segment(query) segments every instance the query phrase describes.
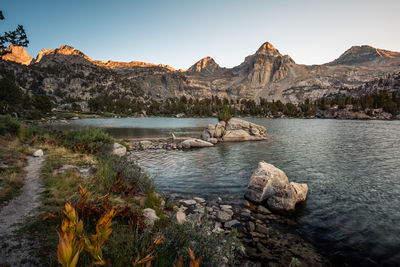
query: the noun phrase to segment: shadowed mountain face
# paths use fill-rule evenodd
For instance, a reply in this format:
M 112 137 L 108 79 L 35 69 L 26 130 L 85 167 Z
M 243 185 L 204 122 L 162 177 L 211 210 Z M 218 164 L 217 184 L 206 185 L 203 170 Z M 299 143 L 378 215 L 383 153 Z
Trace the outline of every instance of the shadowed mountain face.
M 240 99 L 244 98 L 257 100 L 261 97 L 270 100 L 278 100 L 295 103 L 308 99 L 312 100 L 332 94 L 343 93 L 348 94 L 366 83 L 400 71 L 400 53 L 377 49 L 367 46 L 355 46 L 351 48 L 334 61 L 323 65 L 306 65 L 296 64 L 292 58 L 287 55 L 283 55 L 271 44 L 266 42 L 252 55 L 245 58 L 243 63 L 233 68 L 222 68 L 210 57 L 202 58 L 186 71 L 177 71 L 167 65 L 159 65 L 135 61 L 128 62 L 102 61 L 92 60 L 80 51 L 72 47 L 64 45 L 56 49 L 43 49 L 33 61 L 23 48 L 10 47 L 12 53 L 7 54 L 6 61 L 0 62 L 0 75 L 4 76 L 12 72 L 16 78 L 17 83 L 23 88 L 28 89 L 35 86 L 53 96 L 57 103 L 61 103 L 67 98 L 78 98 L 84 108 L 90 98 L 104 94 L 142 100 L 152 98 L 160 100 L 172 97 L 180 97 L 205 98 L 214 95 L 231 99 Z

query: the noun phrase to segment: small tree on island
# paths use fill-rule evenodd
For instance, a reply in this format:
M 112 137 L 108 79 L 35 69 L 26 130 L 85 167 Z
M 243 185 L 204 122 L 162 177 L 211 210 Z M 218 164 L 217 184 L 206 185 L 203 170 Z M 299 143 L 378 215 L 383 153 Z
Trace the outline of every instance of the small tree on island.
M 222 110 L 221 109 L 218 113 L 218 119 L 219 121 L 223 121 L 228 122 L 232 117 L 232 116 L 227 105 L 225 104 L 224 103 Z

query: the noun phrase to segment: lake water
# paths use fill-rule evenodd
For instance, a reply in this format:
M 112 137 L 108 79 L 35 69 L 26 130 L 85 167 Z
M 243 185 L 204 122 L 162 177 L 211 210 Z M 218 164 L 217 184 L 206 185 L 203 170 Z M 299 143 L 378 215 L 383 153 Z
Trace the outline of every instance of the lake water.
M 370 266 L 400 266 L 400 121 L 359 121 L 280 119 L 247 119 L 250 121 L 265 126 L 267 130 L 268 140 L 258 142 L 222 143 L 210 148 L 182 151 L 147 151 L 134 153 L 138 164 L 156 178 L 157 187 L 163 191 L 180 193 L 184 195 L 197 195 L 209 198 L 217 196 L 227 199 L 241 199 L 253 171 L 262 160 L 272 164 L 286 172 L 289 180 L 308 184 L 309 190 L 307 202 L 295 216 L 298 222 L 297 231 L 327 253 L 335 265 Z M 216 123 L 216 119 L 138 118 L 133 119 L 91 119 L 74 121 L 71 126 L 78 127 L 85 125 L 104 127 L 113 135 L 119 137 L 134 137 L 167 136 L 172 132 L 181 135 L 199 135 L 202 129 L 209 123 Z

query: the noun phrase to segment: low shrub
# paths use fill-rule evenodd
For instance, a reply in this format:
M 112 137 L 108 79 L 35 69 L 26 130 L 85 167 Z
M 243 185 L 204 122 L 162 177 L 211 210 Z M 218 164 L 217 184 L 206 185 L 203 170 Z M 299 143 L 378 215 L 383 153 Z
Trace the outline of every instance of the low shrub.
M 218 116 L 218 120 L 221 121 L 225 121 L 225 122 L 229 121 L 232 117 L 232 116 L 227 105 L 224 105 L 221 111 L 219 111 Z
M 159 246 L 155 255 L 157 259 L 155 266 L 168 266 L 178 261 L 179 257 L 182 257 L 185 266 L 189 266 L 190 258 L 187 252 L 187 248 L 190 247 L 194 252 L 194 254 L 202 257 L 202 266 L 219 266 L 226 265 L 226 261 L 230 262 L 233 260 L 232 247 L 236 245 L 234 235 L 228 236 L 222 236 L 216 233 L 211 233 L 209 230 L 210 224 L 209 226 L 205 220 L 200 224 L 193 224 L 188 222 L 181 225 L 173 222 L 170 223 L 161 231 L 163 236 L 167 237 Z
M 83 128 L 76 131 L 71 131 L 66 134 L 65 139 L 65 144 L 70 147 L 75 151 L 94 153 L 100 152 L 103 149 L 110 147 L 114 140 L 109 134 L 98 128 Z
M 149 194 L 154 192 L 154 180 L 145 173 L 141 171 L 140 167 L 134 162 L 121 160 L 118 156 L 112 155 L 106 155 L 99 158 L 99 167 L 95 175 L 96 177 L 96 188 L 91 189 L 97 192 L 104 194 L 110 191 L 114 191 L 117 193 L 121 193 L 125 196 L 134 195 L 139 192 L 142 193 Z
M 0 115 L 0 135 L 17 135 L 20 129 L 20 122 L 14 119 L 9 115 Z

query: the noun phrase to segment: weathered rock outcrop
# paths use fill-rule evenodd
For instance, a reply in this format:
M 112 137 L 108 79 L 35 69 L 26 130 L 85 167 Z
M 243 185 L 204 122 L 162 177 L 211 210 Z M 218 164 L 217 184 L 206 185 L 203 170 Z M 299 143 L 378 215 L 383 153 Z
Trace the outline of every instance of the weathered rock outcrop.
M 260 162 L 257 169 L 254 171 L 245 194 L 245 198 L 257 204 L 266 204 L 270 210 L 278 212 L 289 212 L 294 211 L 296 204 L 305 200 L 307 195 L 308 188 L 307 184 L 301 184 L 288 181 L 286 174 L 281 170 L 270 164 L 264 162 Z
M 207 128 L 203 132 L 200 139 L 213 143 L 220 141 L 252 141 L 265 140 L 266 138 L 265 132 L 267 131 L 264 127 L 244 120 L 233 118 L 227 122 L 223 121 L 218 122 L 216 125 L 209 124 Z

